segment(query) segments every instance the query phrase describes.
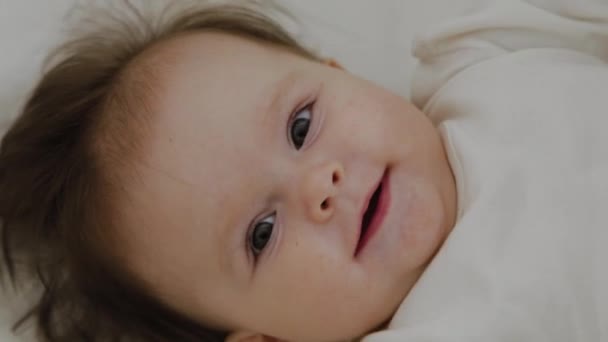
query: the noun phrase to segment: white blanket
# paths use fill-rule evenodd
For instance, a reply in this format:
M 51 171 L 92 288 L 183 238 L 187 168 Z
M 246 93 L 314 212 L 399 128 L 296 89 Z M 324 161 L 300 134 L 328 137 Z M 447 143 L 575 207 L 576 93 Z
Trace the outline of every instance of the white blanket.
M 365 342 L 407 341 L 442 342 L 510 341 L 608 342 L 608 100 L 608 1 L 602 0 L 498 0 L 486 3 L 472 14 L 453 21 L 421 36 L 414 50 L 422 62 L 413 85 L 413 99 L 439 126 L 448 147 L 449 158 L 457 180 L 459 217 L 454 231 L 392 320 L 388 330 L 370 335 Z

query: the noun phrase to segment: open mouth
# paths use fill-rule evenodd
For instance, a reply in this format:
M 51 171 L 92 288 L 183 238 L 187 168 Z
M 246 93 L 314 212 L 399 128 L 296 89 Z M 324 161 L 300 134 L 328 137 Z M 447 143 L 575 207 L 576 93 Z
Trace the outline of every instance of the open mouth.
M 360 232 L 355 254 L 356 257 L 379 228 L 387 211 L 388 205 L 388 190 L 387 186 L 388 174 L 388 170 L 386 170 L 381 180 L 374 191 L 368 202 L 364 213 L 362 219 Z
M 371 198 L 367 209 L 365 213 L 362 221 L 361 230 L 361 235 L 365 235 L 373 218 L 376 212 L 377 207 L 379 198 L 382 190 L 382 184 L 381 182 L 373 194 Z

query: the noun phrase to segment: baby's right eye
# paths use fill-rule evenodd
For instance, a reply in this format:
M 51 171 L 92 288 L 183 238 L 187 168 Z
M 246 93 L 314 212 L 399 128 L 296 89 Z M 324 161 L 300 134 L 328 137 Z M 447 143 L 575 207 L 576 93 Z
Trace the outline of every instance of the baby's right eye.
M 262 253 L 267 244 L 270 240 L 274 228 L 275 218 L 276 214 L 273 214 L 267 217 L 262 220 L 255 223 L 250 230 L 250 232 L 248 235 L 248 244 L 255 257 L 256 257 Z

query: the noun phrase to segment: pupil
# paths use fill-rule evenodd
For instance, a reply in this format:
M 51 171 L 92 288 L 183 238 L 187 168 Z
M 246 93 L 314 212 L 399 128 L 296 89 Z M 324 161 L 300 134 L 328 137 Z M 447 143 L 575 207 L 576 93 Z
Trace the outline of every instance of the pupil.
M 272 233 L 273 225 L 269 223 L 260 223 L 254 232 L 253 241 L 253 247 L 258 250 L 262 250 L 267 243 Z
M 292 137 L 294 144 L 298 147 L 299 147 L 303 144 L 307 134 L 309 127 L 309 119 L 297 119 L 294 123 L 292 129 Z

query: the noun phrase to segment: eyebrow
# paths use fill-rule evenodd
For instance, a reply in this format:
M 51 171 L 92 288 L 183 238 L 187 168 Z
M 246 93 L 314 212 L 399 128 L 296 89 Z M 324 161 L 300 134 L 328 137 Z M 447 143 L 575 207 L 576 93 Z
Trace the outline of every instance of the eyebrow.
M 237 279 L 241 278 L 241 273 L 236 271 L 240 268 L 238 264 L 244 264 L 240 256 L 245 253 L 242 249 L 244 236 L 237 239 L 238 243 L 234 245 L 234 237 L 249 229 L 248 225 L 253 218 L 247 218 L 245 221 L 235 217 L 232 217 L 225 220 L 222 231 L 220 234 L 220 241 L 219 245 L 222 250 L 220 254 L 220 269 L 225 271 L 231 277 Z M 261 109 L 263 116 L 263 123 L 276 117 L 276 114 L 286 107 L 287 103 L 287 97 L 296 83 L 297 77 L 297 71 L 291 71 L 271 86 L 269 100 L 264 105 L 253 107 Z M 247 261 L 245 265 L 250 279 L 254 273 L 251 269 L 251 262 Z

